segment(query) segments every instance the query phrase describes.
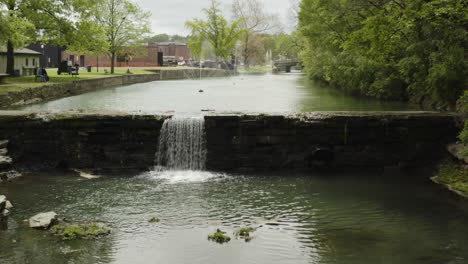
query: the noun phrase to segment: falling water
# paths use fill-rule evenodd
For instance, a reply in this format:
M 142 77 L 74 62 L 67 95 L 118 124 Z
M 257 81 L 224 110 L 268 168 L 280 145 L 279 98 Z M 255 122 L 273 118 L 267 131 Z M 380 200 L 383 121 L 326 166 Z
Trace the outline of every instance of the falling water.
M 206 154 L 205 141 L 204 118 L 178 118 L 176 117 L 165 121 L 161 130 L 158 151 L 156 157 L 158 166 L 164 166 L 168 169 L 175 170 L 202 170 L 205 168 Z

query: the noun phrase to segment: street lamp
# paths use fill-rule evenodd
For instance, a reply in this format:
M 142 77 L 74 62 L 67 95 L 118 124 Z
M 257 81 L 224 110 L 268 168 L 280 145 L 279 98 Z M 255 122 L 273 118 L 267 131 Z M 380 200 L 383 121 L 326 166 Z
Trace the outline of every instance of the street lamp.
M 41 44 L 42 54 L 41 62 L 43 61 L 44 61 L 44 55 L 45 57 L 44 52 L 44 46 L 45 48 L 44 44 Z M 43 65 L 39 65 L 42 66 L 43 66 Z M 41 64 L 43 63 L 41 63 L 39 63 Z

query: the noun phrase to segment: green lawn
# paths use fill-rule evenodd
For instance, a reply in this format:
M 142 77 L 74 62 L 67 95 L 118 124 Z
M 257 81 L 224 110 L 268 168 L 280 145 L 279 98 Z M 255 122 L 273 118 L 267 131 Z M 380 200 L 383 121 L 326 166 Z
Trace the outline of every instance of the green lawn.
M 40 81 L 40 79 L 35 80 L 35 76 L 15 77 L 9 77 L 5 79 L 5 83 L 0 85 L 0 94 L 4 94 L 10 92 L 20 91 L 27 88 L 31 88 L 40 86 L 48 84 L 52 84 L 65 83 L 78 80 L 112 77 L 112 76 L 127 75 L 127 68 L 116 68 L 114 74 L 105 73 L 105 70 L 110 73 L 110 68 L 100 68 L 98 73 L 94 67 L 93 71 L 89 73 L 87 71 L 83 70 L 80 71 L 78 76 L 72 76 L 67 74 L 57 75 L 57 69 L 47 69 L 48 74 L 50 78 L 50 81 L 46 83 Z M 143 69 L 131 69 L 131 74 L 151 74 L 154 72 L 147 71 Z

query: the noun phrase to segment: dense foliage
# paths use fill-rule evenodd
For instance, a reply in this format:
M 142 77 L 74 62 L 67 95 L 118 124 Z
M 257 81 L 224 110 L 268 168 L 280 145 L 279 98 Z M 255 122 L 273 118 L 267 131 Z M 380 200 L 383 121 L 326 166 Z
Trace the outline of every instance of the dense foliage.
M 467 45 L 467 13 L 468 1 L 462 0 L 302 0 L 299 16 L 300 31 L 307 40 L 307 47 L 303 55 L 306 68 L 312 78 L 324 80 L 335 86 L 354 93 L 385 99 L 405 100 L 409 99 L 415 102 L 447 107 L 453 106 L 466 88 L 467 65 L 464 52 Z

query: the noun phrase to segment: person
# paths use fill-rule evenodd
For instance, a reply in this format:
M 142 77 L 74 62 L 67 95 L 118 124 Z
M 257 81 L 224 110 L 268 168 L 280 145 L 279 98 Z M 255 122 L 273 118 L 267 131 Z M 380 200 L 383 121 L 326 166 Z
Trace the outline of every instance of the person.
M 49 78 L 50 79 L 47 72 L 45 68 L 42 68 L 42 74 L 43 72 L 45 82 L 49 82 Z
M 43 72 L 43 68 L 39 68 L 37 71 L 37 76 L 40 77 L 42 82 L 45 82 L 45 77 Z

